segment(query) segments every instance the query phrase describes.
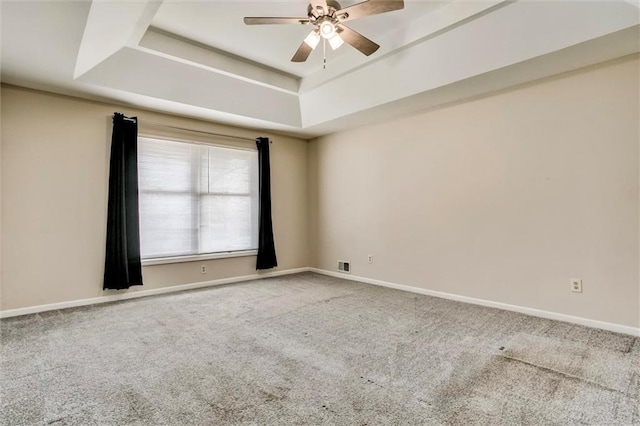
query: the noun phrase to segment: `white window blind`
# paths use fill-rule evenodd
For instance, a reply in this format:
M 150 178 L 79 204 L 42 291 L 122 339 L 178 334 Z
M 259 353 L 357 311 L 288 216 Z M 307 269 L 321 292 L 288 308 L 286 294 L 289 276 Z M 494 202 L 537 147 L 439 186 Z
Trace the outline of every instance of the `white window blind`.
M 257 151 L 139 137 L 138 142 L 138 159 L 141 248 L 142 259 L 147 259 L 249 250 L 257 248 L 258 224 L 258 162 Z

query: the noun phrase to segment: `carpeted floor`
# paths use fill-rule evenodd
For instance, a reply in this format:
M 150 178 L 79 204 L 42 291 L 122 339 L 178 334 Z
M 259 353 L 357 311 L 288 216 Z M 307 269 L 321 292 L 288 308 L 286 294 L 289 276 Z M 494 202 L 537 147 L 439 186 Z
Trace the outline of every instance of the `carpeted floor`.
M 318 425 L 640 425 L 640 339 L 608 332 L 492 309 L 305 273 L 296 275 L 70 310 L 57 311 L 1 320 L 0 422 L 5 425 L 227 425 Z

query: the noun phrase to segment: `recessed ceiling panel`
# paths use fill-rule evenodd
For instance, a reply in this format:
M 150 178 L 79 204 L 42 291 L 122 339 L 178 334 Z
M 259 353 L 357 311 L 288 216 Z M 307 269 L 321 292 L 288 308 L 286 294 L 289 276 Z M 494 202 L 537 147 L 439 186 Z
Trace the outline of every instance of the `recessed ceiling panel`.
M 312 27 L 307 25 L 264 25 L 248 26 L 243 23 L 244 16 L 265 17 L 306 17 L 308 1 L 301 1 L 236 1 L 232 2 L 214 1 L 201 2 L 185 1 L 165 1 L 155 15 L 152 25 L 157 28 L 203 44 L 300 77 L 308 76 L 323 69 L 323 46 L 321 42 L 305 63 L 293 63 L 289 61 L 303 40 L 309 33 Z M 371 16 L 348 22 L 348 26 L 384 47 L 386 35 L 408 27 L 411 23 L 447 3 L 449 1 L 405 1 L 405 9 L 379 15 Z M 334 52 L 327 42 L 326 55 L 329 64 L 346 59 L 354 66 L 361 65 L 369 59 L 350 46 L 345 44 Z M 360 1 L 346 0 L 339 3 L 343 8 L 357 3 Z

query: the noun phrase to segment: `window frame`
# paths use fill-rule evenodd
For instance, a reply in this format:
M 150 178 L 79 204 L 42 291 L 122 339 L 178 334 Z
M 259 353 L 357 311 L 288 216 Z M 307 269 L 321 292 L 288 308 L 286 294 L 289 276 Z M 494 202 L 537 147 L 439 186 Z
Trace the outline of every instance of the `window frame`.
M 252 249 L 250 250 L 222 252 L 216 253 L 192 255 L 180 256 L 164 257 L 141 259 L 142 266 L 148 266 L 166 264 L 190 262 L 218 259 L 241 257 L 257 256 L 258 250 L 256 249 Z
M 183 255 L 147 258 L 141 258 L 141 262 L 142 266 L 147 266 L 178 263 L 193 262 L 208 260 L 242 257 L 257 256 L 258 252 L 258 248 L 252 249 L 230 251 Z M 257 152 L 257 148 L 248 147 L 235 143 L 226 144 L 224 143 L 190 139 L 179 137 L 159 135 L 139 132 L 137 137 L 145 139 L 154 139 L 163 141 L 215 147 L 229 149 L 233 149 L 253 152 Z M 225 139 L 221 136 L 217 136 L 216 139 Z M 257 194 L 258 200 L 259 203 L 259 194 Z

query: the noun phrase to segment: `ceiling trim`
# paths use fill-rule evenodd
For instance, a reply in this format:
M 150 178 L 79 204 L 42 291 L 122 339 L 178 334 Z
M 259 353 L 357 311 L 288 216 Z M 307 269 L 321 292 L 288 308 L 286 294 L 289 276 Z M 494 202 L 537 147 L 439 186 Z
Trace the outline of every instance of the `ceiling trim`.
M 149 28 L 139 43 L 138 47 L 171 57 L 175 60 L 203 66 L 212 71 L 221 73 L 292 94 L 298 94 L 300 78 L 256 63 L 197 43 L 152 27 Z

